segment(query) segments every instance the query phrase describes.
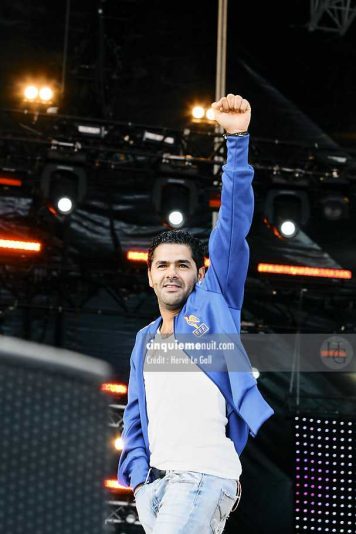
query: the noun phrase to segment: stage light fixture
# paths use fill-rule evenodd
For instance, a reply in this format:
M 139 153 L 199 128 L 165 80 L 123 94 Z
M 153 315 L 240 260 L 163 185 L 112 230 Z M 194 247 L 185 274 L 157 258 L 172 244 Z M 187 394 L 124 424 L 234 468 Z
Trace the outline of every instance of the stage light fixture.
M 73 209 L 73 204 L 72 200 L 68 197 L 62 197 L 58 199 L 57 204 L 57 208 L 60 213 L 65 214 L 69 214 Z
M 44 167 L 41 178 L 41 190 L 44 197 L 49 203 L 50 207 L 62 215 L 68 215 L 73 212 L 85 196 L 87 187 L 86 180 L 86 175 L 84 169 L 78 166 L 72 166 L 50 163 Z
M 265 215 L 274 228 L 274 233 L 280 237 L 293 238 L 298 232 L 299 228 L 306 224 L 310 215 L 310 207 L 308 195 L 305 191 L 295 190 L 289 190 L 271 189 L 267 194 L 265 204 Z
M 170 225 L 174 228 L 179 228 L 183 226 L 184 222 L 184 216 L 182 212 L 180 211 L 173 211 L 169 213 L 168 217 L 168 221 Z
M 116 438 L 115 437 L 114 444 L 114 448 L 119 451 L 121 451 L 123 448 L 123 440 L 121 436 Z
M 147 251 L 133 250 L 128 250 L 127 253 L 127 259 L 132 262 L 147 263 L 148 254 Z
M 162 216 L 163 222 L 173 228 L 181 228 L 187 222 L 187 218 L 194 213 L 197 205 L 197 192 L 195 184 L 192 181 L 185 178 L 169 178 L 158 178 L 155 183 L 152 194 L 152 200 L 157 212 Z
M 280 232 L 284 237 L 288 237 L 289 238 L 295 236 L 297 232 L 297 227 L 295 223 L 291 220 L 286 220 L 281 223 L 279 228 Z
M 349 214 L 349 198 L 344 195 L 334 194 L 329 194 L 322 198 L 321 202 L 323 214 L 326 219 L 330 221 L 336 221 L 348 218 Z
M 122 383 L 113 383 L 109 382 L 107 383 L 103 383 L 101 386 L 101 391 L 110 395 L 119 396 L 121 396 L 127 394 L 127 385 Z
M 129 512 L 126 516 L 125 519 L 128 524 L 133 524 L 137 521 L 137 517 L 136 516 L 133 512 Z
M 171 136 L 157 133 L 156 132 L 144 131 L 142 141 L 162 144 L 163 143 L 170 145 L 174 145 L 175 143 L 175 138 Z
M 281 264 L 259 263 L 257 267 L 257 271 L 262 273 L 295 276 L 325 278 L 352 279 L 352 273 L 350 270 L 316 267 L 309 266 L 291 265 Z
M 38 96 L 38 89 L 36 86 L 32 85 L 29 85 L 25 87 L 24 92 L 24 96 L 26 100 L 31 101 L 35 101 Z
M 205 110 L 203 106 L 197 105 L 198 106 L 194 106 L 192 110 L 192 117 L 195 119 L 201 119 L 203 118 L 205 114 Z
M 45 86 L 40 88 L 38 94 L 41 101 L 46 103 L 52 100 L 54 96 L 54 92 L 52 88 L 48 86 Z
M 208 120 L 213 121 L 215 120 L 215 112 L 213 108 L 209 108 L 206 112 L 205 115 Z
M 32 253 L 38 253 L 42 251 L 43 246 L 41 242 L 37 241 L 22 240 L 18 239 L 10 238 L 6 236 L 0 236 L 0 254 L 4 250 L 8 252 L 21 253 L 25 252 Z

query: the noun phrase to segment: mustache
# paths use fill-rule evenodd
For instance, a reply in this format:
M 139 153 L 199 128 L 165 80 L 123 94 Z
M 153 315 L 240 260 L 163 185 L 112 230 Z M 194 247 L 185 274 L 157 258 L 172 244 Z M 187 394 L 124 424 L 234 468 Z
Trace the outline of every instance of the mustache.
M 178 287 L 183 287 L 181 286 L 183 285 L 176 280 L 172 280 L 164 282 L 163 287 L 166 287 L 168 285 L 174 285 Z

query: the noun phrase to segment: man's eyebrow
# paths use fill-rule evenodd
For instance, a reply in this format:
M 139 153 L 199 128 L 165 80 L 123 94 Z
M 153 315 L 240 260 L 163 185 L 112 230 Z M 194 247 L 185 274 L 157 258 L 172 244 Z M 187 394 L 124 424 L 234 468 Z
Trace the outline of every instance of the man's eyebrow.
M 179 259 L 172 263 L 180 263 L 191 264 L 191 261 L 187 259 Z M 158 264 L 165 264 L 170 263 L 169 261 L 165 260 L 157 260 L 153 263 Z

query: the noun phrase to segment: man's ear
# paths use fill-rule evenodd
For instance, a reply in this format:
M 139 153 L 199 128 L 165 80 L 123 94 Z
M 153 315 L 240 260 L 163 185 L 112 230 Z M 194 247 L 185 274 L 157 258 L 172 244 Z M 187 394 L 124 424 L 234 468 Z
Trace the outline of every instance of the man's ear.
M 200 267 L 198 271 L 198 281 L 202 280 L 204 278 L 205 274 L 205 267 Z
M 147 271 L 148 277 L 148 279 L 150 287 L 153 288 L 153 284 L 151 275 L 151 271 L 149 267 Z

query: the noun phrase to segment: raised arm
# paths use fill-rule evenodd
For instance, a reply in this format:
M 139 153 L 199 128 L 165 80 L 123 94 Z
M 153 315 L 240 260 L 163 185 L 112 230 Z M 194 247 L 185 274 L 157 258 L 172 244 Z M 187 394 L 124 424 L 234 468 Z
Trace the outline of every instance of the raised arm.
M 221 201 L 221 205 L 217 223 L 211 234 L 209 242 L 209 250 L 210 266 L 202 284 L 208 290 L 222 293 L 232 309 L 241 309 L 249 260 L 249 249 L 246 238 L 250 228 L 253 216 L 254 200 L 252 187 L 253 169 L 248 163 L 248 156 L 249 134 L 240 137 L 231 134 L 247 132 L 251 116 L 251 109 L 248 101 L 237 95 L 228 95 L 212 105 L 217 122 L 227 131 L 227 161 L 223 168 Z

